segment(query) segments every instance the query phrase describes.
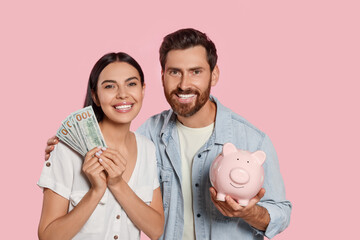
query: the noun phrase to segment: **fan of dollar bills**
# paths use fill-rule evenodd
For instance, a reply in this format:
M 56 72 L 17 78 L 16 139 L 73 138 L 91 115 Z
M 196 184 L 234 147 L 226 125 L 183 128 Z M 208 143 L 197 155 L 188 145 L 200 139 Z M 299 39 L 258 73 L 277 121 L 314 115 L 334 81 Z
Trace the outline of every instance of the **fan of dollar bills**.
M 62 123 L 61 127 L 58 130 L 56 136 L 62 141 L 70 147 L 79 153 L 83 156 L 85 156 L 87 152 L 95 147 L 99 146 L 103 147 L 107 147 L 100 129 L 95 115 L 91 106 L 89 106 L 70 114 Z

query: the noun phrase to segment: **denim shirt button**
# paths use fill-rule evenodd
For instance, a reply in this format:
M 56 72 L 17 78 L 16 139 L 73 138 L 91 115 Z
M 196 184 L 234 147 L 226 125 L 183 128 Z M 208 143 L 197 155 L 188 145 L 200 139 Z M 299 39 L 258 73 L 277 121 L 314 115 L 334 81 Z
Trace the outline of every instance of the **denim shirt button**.
M 198 158 L 201 158 L 201 154 L 198 154 Z
M 199 187 L 199 184 L 197 183 L 194 185 L 197 187 Z
M 198 219 L 200 216 L 201 218 L 201 214 L 197 214 Z

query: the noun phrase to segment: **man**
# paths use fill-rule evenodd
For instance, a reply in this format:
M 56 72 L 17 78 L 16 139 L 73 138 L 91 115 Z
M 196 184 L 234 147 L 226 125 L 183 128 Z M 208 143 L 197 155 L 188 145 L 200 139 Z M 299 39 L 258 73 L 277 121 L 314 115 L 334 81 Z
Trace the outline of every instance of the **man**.
M 137 131 L 153 141 L 157 149 L 158 169 L 160 184 L 163 196 L 165 220 L 163 239 L 261 239 L 265 236 L 271 238 L 286 228 L 289 224 L 291 211 L 291 203 L 285 199 L 285 191 L 275 150 L 268 136 L 263 133 L 241 117 L 222 105 L 216 98 L 210 95 L 211 88 L 217 84 L 219 77 L 216 48 L 212 41 L 203 33 L 194 29 L 182 29 L 166 36 L 160 48 L 160 61 L 162 69 L 162 80 L 165 96 L 172 109 L 156 115 L 147 120 Z M 252 199 L 247 207 L 241 207 L 228 195 L 225 202 L 216 201 L 216 190 L 210 186 L 209 169 L 212 162 L 221 151 L 223 145 L 227 142 L 231 142 L 238 148 L 250 151 L 262 150 L 268 155 L 264 164 L 265 175 L 264 188 Z M 50 153 L 50 146 L 45 151 Z

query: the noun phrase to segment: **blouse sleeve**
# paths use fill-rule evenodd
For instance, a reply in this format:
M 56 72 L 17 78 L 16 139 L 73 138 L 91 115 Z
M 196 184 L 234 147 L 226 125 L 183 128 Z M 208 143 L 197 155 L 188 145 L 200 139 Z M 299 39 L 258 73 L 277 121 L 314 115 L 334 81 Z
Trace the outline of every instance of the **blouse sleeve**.
M 59 142 L 55 147 L 51 154 L 49 160 L 44 162 L 44 165 L 41 174 L 40 178 L 37 184 L 40 188 L 48 188 L 65 198 L 69 199 L 72 187 L 73 177 L 73 165 L 71 160 L 74 156 L 78 157 L 72 150 L 63 143 Z
M 157 161 L 155 151 L 155 147 L 154 149 L 153 158 L 153 162 L 152 164 L 154 175 L 153 190 L 158 189 L 156 188 L 160 187 L 159 180 L 159 176 L 157 166 Z

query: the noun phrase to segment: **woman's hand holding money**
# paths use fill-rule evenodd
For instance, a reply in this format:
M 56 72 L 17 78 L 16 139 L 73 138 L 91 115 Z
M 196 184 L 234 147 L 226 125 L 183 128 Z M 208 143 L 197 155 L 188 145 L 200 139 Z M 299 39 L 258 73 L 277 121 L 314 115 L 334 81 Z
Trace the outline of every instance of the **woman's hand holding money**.
M 89 180 L 91 184 L 91 189 L 98 193 L 103 194 L 106 190 L 107 185 L 106 180 L 106 175 L 104 171 L 105 170 L 103 166 L 99 163 L 98 158 L 94 155 L 101 149 L 97 147 L 95 147 L 86 154 L 82 168 L 82 170 L 85 174 Z
M 126 168 L 126 161 L 122 155 L 117 151 L 112 149 L 106 148 L 102 148 L 102 151 L 97 152 L 96 155 L 99 159 L 99 163 L 103 166 L 108 175 L 107 178 L 107 184 L 109 188 L 115 186 L 119 183 L 123 181 L 123 174 Z

